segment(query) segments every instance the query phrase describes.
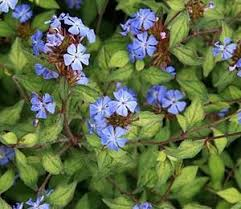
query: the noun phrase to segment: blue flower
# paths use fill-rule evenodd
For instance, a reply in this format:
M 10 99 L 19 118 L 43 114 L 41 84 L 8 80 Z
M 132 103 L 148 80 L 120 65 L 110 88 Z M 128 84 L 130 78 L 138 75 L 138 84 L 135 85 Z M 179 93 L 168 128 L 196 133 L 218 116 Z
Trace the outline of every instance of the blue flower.
M 39 76 L 43 76 L 43 78 L 47 80 L 51 79 L 55 79 L 59 77 L 59 74 L 56 72 L 48 69 L 42 65 L 40 64 L 35 64 L 35 73 Z
M 241 57 L 234 66 L 229 66 L 229 70 L 232 71 L 236 70 L 237 69 L 238 70 L 237 75 L 239 77 L 241 77 L 241 69 L 240 71 L 241 67 Z
M 83 3 L 83 0 L 65 0 L 66 4 L 67 4 L 68 8 L 73 9 L 79 9 L 80 8 L 82 3 Z
M 66 66 L 70 66 L 71 64 L 72 69 L 78 71 L 83 69 L 82 64 L 88 65 L 89 63 L 90 54 L 85 54 L 86 49 L 82 44 L 78 44 L 77 47 L 75 44 L 71 44 L 67 49 L 68 54 L 64 54 L 64 62 Z
M 89 80 L 86 76 L 83 71 L 75 71 L 75 73 L 74 73 L 76 77 L 77 82 L 76 83 L 76 84 L 83 85 L 87 85 L 89 81 Z
M 43 36 L 43 33 L 40 31 L 38 29 L 34 35 L 33 34 L 31 38 L 32 42 L 33 52 L 34 55 L 38 56 L 40 52 L 43 52 L 45 47 L 44 41 L 42 40 Z
M 68 30 L 68 32 L 74 35 L 79 35 L 83 37 L 87 37 L 88 41 L 91 43 L 95 42 L 96 37 L 94 31 L 95 30 L 90 29 L 83 24 L 82 20 L 76 17 L 67 17 L 69 18 L 65 18 L 64 21 L 65 24 L 70 26 Z
M 218 111 L 218 116 L 222 118 L 226 116 L 229 111 L 229 108 L 226 108 L 222 109 L 219 113 Z
M 51 209 L 50 205 L 47 203 L 45 203 L 43 202 L 45 197 L 43 196 L 39 196 L 41 197 L 37 197 L 36 201 L 32 201 L 32 199 L 30 199 L 25 203 L 29 206 L 32 206 L 27 208 L 29 209 Z
M 140 34 L 139 35 L 138 33 L 137 38 L 135 38 L 132 44 L 128 48 L 128 49 L 130 53 L 131 60 L 136 60 L 134 59 L 142 60 L 147 55 L 152 56 L 156 50 L 156 46 L 158 42 L 157 42 L 156 38 L 152 35 L 148 36 L 148 33 L 146 32 Z
M 112 113 L 110 109 L 110 108 L 109 104 L 111 100 L 108 96 L 103 96 L 105 97 L 100 97 L 95 103 L 91 104 L 90 103 L 89 110 L 91 119 L 92 118 L 98 118 L 109 117 Z
M 53 47 L 60 46 L 62 43 L 64 39 L 64 35 L 63 37 L 60 33 L 47 33 L 46 41 L 44 51 L 45 53 L 53 51 L 52 50 L 51 48 Z
M 167 66 L 165 69 L 165 71 L 174 76 L 176 75 L 176 69 L 172 66 Z
M 231 58 L 232 57 L 235 50 L 237 46 L 237 44 L 231 42 L 233 41 L 229 38 L 225 38 L 224 40 L 224 44 L 223 46 L 220 42 L 216 42 L 213 49 L 213 54 L 215 57 L 219 55 L 220 53 L 222 56 L 222 60 L 227 60 Z
M 167 90 L 168 89 L 164 86 L 155 85 L 151 87 L 148 91 L 146 96 L 147 102 L 148 104 L 153 105 L 161 106 L 163 98 L 165 97 Z
M 165 97 L 162 100 L 162 107 L 164 108 L 168 108 L 167 110 L 168 112 L 176 115 L 183 111 L 187 105 L 185 101 L 179 101 L 184 98 L 184 96 L 182 92 L 178 90 L 168 90 L 166 93 Z
M 155 24 L 157 18 L 156 17 L 155 13 L 149 9 L 141 9 L 135 14 L 133 15 L 134 19 L 132 24 L 134 24 L 136 28 L 140 29 L 141 31 L 142 27 L 144 30 L 147 30 L 151 28 L 152 26 L 153 28 L 154 22 Z
M 102 130 L 101 137 L 101 143 L 109 148 L 109 149 L 117 151 L 121 148 L 125 146 L 125 145 L 128 140 L 125 138 L 122 137 L 127 133 L 127 130 L 120 127 L 118 127 L 114 128 L 114 127 L 110 125 Z
M 14 18 L 19 19 L 20 22 L 23 23 L 27 22 L 32 16 L 32 11 L 30 7 L 30 5 L 26 4 L 22 4 L 17 6 L 16 6 L 14 10 L 12 15 L 13 15 Z
M 58 18 L 55 14 L 51 19 L 51 20 L 46 21 L 45 24 L 50 24 L 50 27 L 53 29 L 59 29 L 61 26 L 61 21 L 65 20 L 64 19 L 69 17 L 69 15 L 64 13 L 61 13 Z
M 125 89 L 122 88 L 113 93 L 116 100 L 112 101 L 109 102 L 109 103 L 111 110 L 111 111 L 115 112 L 119 115 L 126 117 L 127 116 L 129 111 L 133 113 L 134 113 L 137 106 L 136 98 L 135 98 Z
M 16 203 L 13 207 L 13 209 L 23 209 L 24 203 Z
M 37 118 L 46 119 L 47 117 L 47 113 L 49 113 L 53 114 L 55 111 L 56 104 L 53 102 L 53 98 L 47 93 L 46 92 L 42 98 L 40 97 L 35 93 L 33 93 L 31 98 L 31 102 L 32 106 L 31 109 L 33 112 L 37 112 L 36 117 Z
M 9 8 L 14 9 L 16 5 L 18 0 L 0 0 L 0 12 L 8 13 L 9 12 Z
M 6 146 L 1 145 L 3 146 L 0 146 L 0 165 L 2 166 L 6 165 L 14 158 L 15 154 L 15 153 L 14 149 Z
M 210 9 L 214 9 L 215 8 L 215 4 L 214 1 L 209 1 L 208 4 L 208 8 Z
M 241 124 L 241 112 L 237 112 L 239 113 L 237 115 L 239 124 Z
M 145 203 L 137 204 L 132 208 L 134 209 L 152 209 L 152 207 L 151 203 L 145 202 Z

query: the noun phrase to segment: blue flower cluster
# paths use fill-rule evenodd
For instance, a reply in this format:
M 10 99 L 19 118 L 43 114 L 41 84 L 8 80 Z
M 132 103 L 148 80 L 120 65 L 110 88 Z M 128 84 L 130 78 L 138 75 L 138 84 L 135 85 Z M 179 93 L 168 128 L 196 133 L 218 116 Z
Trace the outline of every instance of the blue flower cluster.
M 47 118 L 47 113 L 54 114 L 56 105 L 54 101 L 53 102 L 53 97 L 48 94 L 49 93 L 44 94 L 44 96 L 40 97 L 38 94 L 34 93 L 32 93 L 31 99 L 31 103 L 32 105 L 31 110 L 34 112 L 36 112 L 36 118 L 45 119 Z
M 1 145 L 0 148 L 0 166 L 4 166 L 8 164 L 15 156 L 15 152 L 14 149 L 3 145 Z
M 155 53 L 158 42 L 154 35 L 149 35 L 148 30 L 152 28 L 158 19 L 155 14 L 154 12 L 149 9 L 141 9 L 136 13 L 129 19 L 128 19 L 126 23 L 121 25 L 123 32 L 120 33 L 124 36 L 125 36 L 130 33 L 133 37 L 133 42 L 127 46 L 129 53 L 130 59 L 133 63 L 136 60 L 142 60 L 147 56 L 151 56 Z
M 101 143 L 109 148 L 109 149 L 118 151 L 121 148 L 126 144 L 127 140 L 124 136 L 128 130 L 128 126 L 132 121 L 132 117 L 133 113 L 137 111 L 137 98 L 134 92 L 126 87 L 120 87 L 113 93 L 115 98 L 114 100 L 113 100 L 107 96 L 102 97 L 98 99 L 95 103 L 91 104 L 89 108 L 90 110 L 90 115 L 89 128 L 92 133 L 95 132 L 101 138 Z
M 185 108 L 187 104 L 185 101 L 181 101 L 184 99 L 184 95 L 181 91 L 177 90 L 172 90 L 174 89 L 168 90 L 165 86 L 155 85 L 148 90 L 146 97 L 148 105 L 149 104 L 159 108 L 163 108 L 165 109 L 170 113 L 176 115 L 182 112 Z
M 152 209 L 153 208 L 151 204 L 151 203 L 146 202 L 144 203 L 137 204 L 132 208 L 135 209 Z
M 44 201 L 47 195 L 48 197 L 52 191 L 52 190 L 48 192 L 45 192 L 47 193 L 41 196 L 38 196 L 34 202 L 32 199 L 30 199 L 25 203 L 16 203 L 13 207 L 13 209 L 23 209 L 25 204 L 27 207 L 27 209 L 51 209 L 51 208 L 50 204 L 44 202 Z
M 70 81 L 79 84 L 85 85 L 89 82 L 83 71 L 83 65 L 89 65 L 90 54 L 86 53 L 86 49 L 82 42 L 85 37 L 91 43 L 95 42 L 96 37 L 94 31 L 83 24 L 82 20 L 76 17 L 72 17 L 68 14 L 63 13 L 58 16 L 53 16 L 51 20 L 45 23 L 50 25 L 49 31 L 45 35 L 41 31 L 37 31 L 32 37 L 33 54 L 37 56 L 41 53 L 46 54 L 50 63 L 55 65 L 60 75 L 64 76 Z M 35 67 L 36 74 L 43 76 L 44 79 L 52 79 L 58 77 L 57 73 L 46 68 L 39 64 L 38 63 Z
M 240 77 L 241 77 L 241 56 L 240 54 L 236 55 L 235 54 L 236 51 L 239 46 L 238 44 L 232 42 L 231 38 L 225 38 L 223 44 L 219 42 L 214 43 L 213 52 L 214 57 L 221 55 L 223 61 L 227 60 L 232 59 L 237 56 L 240 58 L 234 60 L 235 62 L 231 65 L 229 66 L 229 70 L 232 71 L 238 70 L 237 71 L 237 76 Z

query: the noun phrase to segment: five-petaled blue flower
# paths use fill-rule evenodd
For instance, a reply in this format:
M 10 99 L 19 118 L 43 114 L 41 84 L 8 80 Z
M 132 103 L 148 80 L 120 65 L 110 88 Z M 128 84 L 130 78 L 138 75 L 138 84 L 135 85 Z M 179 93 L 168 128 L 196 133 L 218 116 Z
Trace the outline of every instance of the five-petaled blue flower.
M 147 103 L 151 105 L 161 106 L 162 104 L 162 99 L 164 98 L 167 91 L 167 88 L 164 86 L 155 85 L 153 86 L 148 90 L 147 95 L 146 94 Z
M 67 4 L 68 8 L 73 9 L 79 9 L 80 8 L 82 3 L 83 3 L 83 0 L 65 0 L 66 4 Z
M 216 42 L 213 49 L 213 54 L 215 57 L 219 55 L 220 53 L 222 56 L 222 60 L 227 60 L 231 58 L 232 57 L 235 50 L 237 46 L 237 44 L 231 42 L 233 41 L 229 38 L 225 38 L 224 40 L 224 44 L 219 43 L 221 42 Z
M 22 23 L 24 23 L 28 21 L 32 16 L 32 12 L 31 8 L 29 4 L 23 4 L 16 6 L 14 10 L 12 16 L 13 14 L 13 17 L 17 19 Z
M 136 27 L 137 28 L 140 30 L 142 29 L 147 30 L 151 28 L 154 24 L 157 18 L 156 17 L 155 13 L 149 9 L 140 9 L 135 15 L 134 13 L 134 18 L 133 23 Z
M 57 72 L 50 70 L 42 65 L 40 64 L 35 64 L 35 73 L 39 76 L 43 76 L 43 78 L 47 80 L 51 79 L 55 79 L 59 77 L 59 74 Z
M 89 107 L 90 117 L 92 118 L 96 118 L 109 117 L 112 113 L 110 109 L 110 108 L 109 104 L 111 100 L 108 96 L 106 96 L 98 98 L 96 102 L 92 104 L 91 103 Z
M 176 75 L 176 69 L 172 66 L 167 66 L 165 69 L 165 71 L 174 76 Z
M 116 112 L 118 115 L 126 117 L 128 114 L 128 112 L 130 112 L 134 113 L 137 106 L 136 98 L 135 98 L 126 90 L 122 88 L 120 88 L 120 89 L 113 93 L 116 100 L 112 101 L 109 102 L 110 107 L 112 112 Z
M 45 197 L 43 196 L 39 196 L 41 197 L 37 197 L 36 201 L 34 201 L 31 199 L 30 199 L 25 203 L 29 206 L 32 206 L 27 209 L 49 209 L 51 208 L 49 204 L 47 203 L 45 203 L 43 202 Z
M 76 80 L 76 84 L 83 85 L 87 85 L 89 81 L 89 80 L 86 76 L 83 71 L 75 71 L 74 73 L 74 77 L 75 75 L 77 82 Z
M 35 34 L 31 36 L 33 50 L 33 54 L 37 56 L 41 53 L 39 52 L 43 52 L 45 47 L 44 41 L 42 40 L 43 36 L 43 33 L 41 31 L 37 30 Z
M 152 203 L 145 202 L 144 203 L 140 203 L 135 205 L 133 208 L 134 209 L 152 209 L 153 208 L 151 204 Z
M 105 128 L 101 131 L 101 143 L 109 148 L 109 149 L 117 151 L 121 148 L 125 146 L 126 142 L 128 141 L 127 139 L 123 137 L 127 132 L 127 130 L 120 127 L 118 127 L 114 128 L 114 127 L 110 125 L 111 126 L 109 126 Z
M 6 146 L 1 145 L 3 146 L 0 146 L 0 165 L 2 166 L 6 165 L 14 158 L 15 154 L 15 153 L 14 149 Z
M 9 12 L 9 8 L 11 8 L 13 10 L 15 7 L 18 1 L 19 0 L 0 0 L 0 12 L 8 13 Z
M 176 115 L 178 114 L 184 110 L 187 104 L 183 101 L 179 101 L 182 100 L 184 98 L 184 94 L 181 91 L 177 90 L 168 90 L 165 95 L 165 96 L 162 100 L 162 107 L 164 108 L 168 108 L 167 110 L 168 112 Z
M 64 62 L 66 66 L 70 66 L 71 64 L 72 69 L 76 71 L 79 71 L 83 69 L 82 64 L 88 65 L 89 63 L 90 54 L 85 54 L 86 49 L 82 44 L 78 44 L 77 47 L 75 44 L 71 44 L 67 49 L 68 54 L 64 54 Z
M 82 20 L 76 17 L 71 17 L 69 16 L 63 20 L 65 24 L 70 26 L 68 30 L 68 32 L 74 35 L 79 35 L 83 37 L 87 37 L 88 41 L 91 43 L 95 42 L 96 37 L 93 29 L 90 29 L 83 24 Z
M 43 97 L 38 96 L 36 93 L 32 93 L 31 102 L 32 105 L 31 110 L 35 112 L 37 112 L 36 117 L 37 118 L 46 119 L 47 117 L 47 113 L 49 113 L 53 114 L 55 111 L 56 104 L 55 103 L 53 100 L 52 96 L 51 96 L 47 93 L 45 93 Z
M 137 39 L 136 37 L 130 47 L 128 48 L 130 53 L 131 60 L 133 61 L 133 57 L 135 61 L 135 59 L 142 60 L 147 55 L 152 56 L 156 50 L 156 46 L 158 42 L 157 42 L 156 38 L 152 35 L 148 36 L 148 34 L 149 33 L 145 32 L 137 35 Z

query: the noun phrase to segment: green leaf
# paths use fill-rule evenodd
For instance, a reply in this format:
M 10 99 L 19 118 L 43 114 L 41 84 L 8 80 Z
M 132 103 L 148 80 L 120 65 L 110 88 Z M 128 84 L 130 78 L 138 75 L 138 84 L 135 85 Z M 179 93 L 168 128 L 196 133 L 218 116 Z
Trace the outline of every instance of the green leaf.
M 8 169 L 0 178 L 0 194 L 3 193 L 9 189 L 14 183 L 15 177 L 15 173 L 12 169 Z
M 177 57 L 180 62 L 186 65 L 193 66 L 198 66 L 202 64 L 202 58 L 198 57 L 198 56 L 195 50 L 192 48 L 188 46 L 180 45 L 179 47 L 173 48 L 171 52 Z
M 47 9 L 59 9 L 59 6 L 57 2 L 55 1 L 57 0 L 46 0 L 48 1 L 40 0 L 29 0 L 29 1 L 34 3 L 40 7 Z
M 99 14 L 100 14 L 104 11 L 102 10 L 105 9 L 106 5 L 108 1 L 109 0 L 96 0 L 97 8 Z
M 172 10 L 177 11 L 177 12 L 182 10 L 185 9 L 185 5 L 184 1 L 176 0 L 171 0 L 167 1 L 167 3 L 170 7 Z
M 143 70 L 145 66 L 145 62 L 142 60 L 137 60 L 135 64 L 135 68 L 138 72 L 139 71 Z
M 222 182 L 224 178 L 224 176 L 225 168 L 224 163 L 219 155 L 215 153 L 211 153 L 209 157 L 208 163 L 211 179 L 212 185 L 214 188 L 215 189 L 220 189 L 221 187 Z
M 236 204 L 231 208 L 229 209 L 241 209 L 241 202 L 240 202 Z
M 215 140 L 214 141 L 214 142 L 218 150 L 218 153 L 221 154 L 224 150 L 226 146 L 228 141 L 226 137 L 221 137 L 223 138 L 219 138 Z M 224 135 L 225 134 L 217 129 L 213 128 L 212 127 L 213 133 L 215 137 L 218 136 Z
M 166 151 L 167 155 L 169 155 L 179 159 L 187 159 L 195 157 L 201 150 L 204 144 L 203 140 L 198 140 L 194 141 L 188 140 L 186 140 L 182 142 L 178 148 L 174 148 L 166 147 Z
M 158 68 L 152 67 L 148 68 L 150 69 L 145 69 L 141 71 L 142 79 L 147 82 L 151 84 L 160 84 L 165 83 L 173 79 L 173 76 L 170 74 Z
M 41 90 L 43 86 L 44 81 L 41 78 L 36 76 L 37 75 L 17 75 L 15 76 L 18 81 L 27 91 L 32 92 L 37 92 L 41 91 Z
M 39 135 L 39 139 L 40 143 L 50 143 L 56 141 L 63 128 L 63 117 L 57 117 L 55 123 L 46 126 L 41 129 L 40 130 Z
M 8 145 L 12 145 L 17 144 L 18 138 L 17 140 L 17 135 L 16 137 L 15 133 L 11 132 L 7 132 L 9 133 L 4 134 L 0 137 L 0 141 L 4 144 Z
M 13 125 L 20 119 L 20 115 L 24 104 L 24 101 L 22 100 L 20 101 L 13 106 L 5 108 L 0 112 L 0 125 Z
M 187 94 L 190 99 L 192 100 L 197 97 L 201 99 L 202 101 L 206 101 L 208 98 L 208 93 L 206 88 L 204 84 L 198 79 L 195 69 L 189 68 L 188 69 L 184 69 L 180 71 L 177 75 L 177 81 L 183 89 Z
M 142 128 L 139 135 L 141 136 L 139 137 L 147 138 L 151 138 L 155 136 L 160 129 L 161 127 L 161 122 L 159 121 L 151 121 L 149 124 L 143 127 Z
M 122 51 L 118 51 L 113 54 L 110 59 L 109 66 L 109 67 L 113 68 L 116 67 L 120 68 L 125 66 L 129 61 L 129 56 L 127 50 L 120 50 Z
M 133 66 L 128 64 L 121 68 L 111 71 L 111 72 L 108 78 L 106 79 L 109 81 L 119 81 L 128 80 L 131 76 L 133 72 Z
M 29 133 L 25 135 L 20 139 L 19 144 L 20 145 L 26 147 L 32 147 L 38 143 L 38 138 L 37 134 L 33 133 Z
M 76 209 L 91 209 L 90 202 L 89 204 L 88 194 L 85 194 L 85 196 L 84 194 L 78 202 L 75 208 Z
M 188 35 L 189 31 L 189 17 L 187 13 L 188 12 L 182 12 L 174 19 L 170 27 L 170 48 L 172 48 L 176 46 L 179 43 Z
M 203 120 L 205 116 L 202 103 L 200 100 L 201 99 L 195 98 L 197 99 L 194 99 L 189 107 L 188 107 L 184 113 L 185 118 L 187 123 L 187 128 L 191 128 L 192 127 L 199 122 Z
M 59 156 L 51 152 L 48 152 L 44 153 L 44 154 L 42 158 L 42 162 L 44 169 L 48 172 L 53 175 L 57 175 L 61 173 L 63 169 L 63 165 L 61 160 Z
M 207 206 L 202 205 L 195 203 L 191 203 L 186 205 L 185 205 L 183 209 L 213 209 Z
M 77 184 L 78 183 L 74 182 L 70 184 L 62 184 L 58 186 L 54 190 L 54 191 L 47 199 L 48 202 L 53 206 L 59 207 L 62 208 L 64 207 L 72 200 Z
M 29 165 L 26 158 L 24 154 L 18 150 L 15 151 L 16 155 L 16 163 L 19 173 L 20 177 L 25 184 L 31 188 L 35 189 L 36 188 L 36 184 L 38 179 L 38 173 L 35 168 Z
M 158 122 L 160 123 L 164 116 L 163 115 L 159 115 L 152 113 L 154 112 L 145 111 L 141 111 L 138 116 L 138 120 L 135 121 L 134 120 L 133 125 L 135 125 L 139 126 L 144 127 L 153 122 Z
M 8 204 L 1 198 L 0 199 L 0 208 L 3 209 L 12 209 L 12 207 Z
M 80 85 L 76 87 L 75 88 L 73 92 L 74 95 L 78 97 L 82 100 L 88 103 L 90 103 L 95 102 L 98 97 L 99 97 L 99 93 L 94 89 L 89 87 L 90 86 L 84 86 Z
M 110 209 L 130 209 L 134 204 L 133 202 L 129 200 L 124 197 L 119 197 L 113 200 L 105 199 L 103 199 L 103 201 Z
M 17 73 L 22 71 L 23 67 L 27 64 L 27 60 L 23 52 L 20 40 L 21 39 L 17 38 L 16 39 L 12 46 L 9 56 L 10 60 L 12 63 Z
M 233 32 L 231 28 L 224 22 L 222 22 L 222 32 L 220 36 L 220 40 L 223 42 L 225 38 L 232 38 Z
M 174 192 L 178 190 L 183 186 L 189 183 L 190 182 L 191 182 L 195 179 L 198 169 L 198 167 L 196 166 L 186 166 L 188 167 L 184 167 L 181 171 L 180 175 L 179 175 L 176 177 L 172 187 L 171 190 Z
M 241 201 L 241 193 L 235 188 L 232 187 L 218 192 L 217 193 L 220 197 L 224 199 L 228 202 L 233 204 Z
M 212 53 L 212 48 L 210 47 L 205 54 L 203 65 L 203 74 L 206 78 L 213 69 L 216 63 L 215 64 L 215 59 Z
M 32 22 L 32 26 L 35 30 L 36 29 L 43 31 L 46 31 L 48 29 L 49 25 L 44 23 L 49 20 L 50 20 L 55 13 L 55 10 L 51 10 L 51 11 L 44 12 L 39 14 L 35 16 Z
M 0 21 L 0 37 L 9 37 L 14 35 L 15 33 L 13 29 L 5 22 L 4 21 Z

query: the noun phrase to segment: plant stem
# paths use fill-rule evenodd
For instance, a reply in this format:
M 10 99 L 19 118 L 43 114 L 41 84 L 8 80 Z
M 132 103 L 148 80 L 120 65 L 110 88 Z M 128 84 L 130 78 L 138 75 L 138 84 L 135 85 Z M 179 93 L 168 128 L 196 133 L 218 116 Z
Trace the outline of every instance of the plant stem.
M 16 77 L 15 76 L 14 74 L 12 77 L 12 79 L 16 86 L 19 92 L 21 97 L 26 101 L 28 102 L 29 101 L 29 97 L 28 96 L 24 90 L 19 83 Z
M 131 192 L 123 191 L 120 187 L 112 178 L 108 177 L 106 179 L 118 190 L 121 194 L 125 195 L 129 198 L 131 198 L 134 202 L 138 202 L 138 200 Z
M 102 6 L 102 10 L 99 12 L 99 16 L 96 28 L 96 34 L 99 34 L 101 25 L 103 18 L 104 13 L 109 1 L 110 0 L 106 0 L 103 7 Z

